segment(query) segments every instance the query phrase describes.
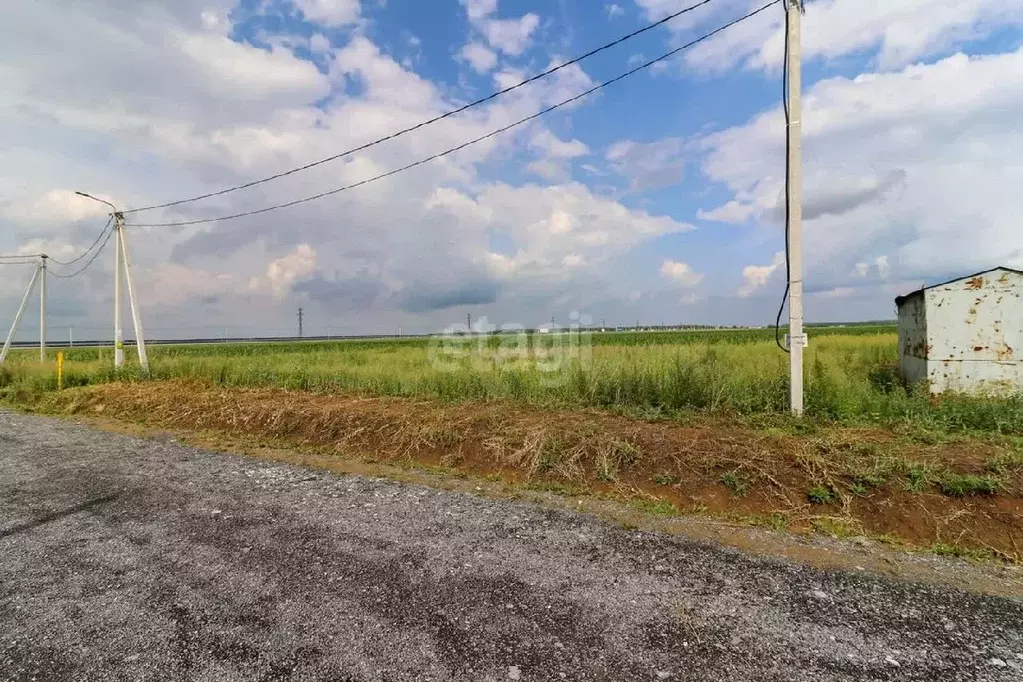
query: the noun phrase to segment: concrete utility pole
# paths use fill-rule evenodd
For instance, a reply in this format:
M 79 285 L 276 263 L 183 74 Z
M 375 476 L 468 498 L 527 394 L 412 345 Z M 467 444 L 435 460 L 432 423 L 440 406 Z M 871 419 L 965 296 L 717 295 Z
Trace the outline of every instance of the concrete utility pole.
M 472 330 L 471 313 L 467 313 L 467 329 L 470 334 Z
M 303 309 L 300 307 L 298 310 L 298 337 L 301 338 L 303 337 Z
M 126 233 L 122 214 L 116 212 L 115 221 L 120 239 L 120 247 L 124 269 L 125 278 L 136 339 L 136 344 L 140 365 L 145 372 L 149 371 L 148 360 L 141 318 L 134 287 L 130 262 L 126 240 Z
M 46 358 L 46 303 L 47 293 L 46 289 L 47 271 L 47 256 L 43 253 L 40 257 L 41 261 L 39 268 L 40 278 L 40 362 L 45 364 Z
M 806 341 L 803 331 L 803 283 L 801 189 L 802 173 L 801 126 L 801 16 L 803 9 L 803 0 L 785 0 L 787 54 L 786 59 L 787 84 L 786 99 L 788 118 L 786 135 L 787 145 L 787 188 L 788 224 L 786 228 L 789 265 L 789 340 L 790 362 L 790 407 L 793 414 L 799 415 L 803 414 L 803 351 Z
M 123 331 L 121 315 L 122 264 L 121 236 L 120 223 L 115 216 L 115 261 L 114 284 L 114 368 L 122 368 L 124 361 L 123 338 Z
M 139 307 L 136 299 L 126 241 L 124 215 L 110 202 L 77 190 L 74 194 L 105 204 L 111 208 L 114 221 L 115 252 L 114 289 L 114 364 L 116 369 L 122 367 L 124 362 L 124 353 L 123 330 L 121 314 L 121 298 L 122 276 L 125 278 L 133 322 L 140 365 L 145 372 L 149 371 L 148 359 Z

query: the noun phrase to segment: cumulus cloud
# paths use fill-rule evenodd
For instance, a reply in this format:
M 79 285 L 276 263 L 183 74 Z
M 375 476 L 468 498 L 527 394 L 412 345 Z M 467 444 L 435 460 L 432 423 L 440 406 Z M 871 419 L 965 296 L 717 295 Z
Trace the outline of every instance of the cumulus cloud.
M 891 270 L 888 257 L 884 255 L 881 255 L 875 260 L 875 264 L 879 277 L 886 280 L 890 275 Z
M 489 19 L 481 26 L 481 30 L 491 46 L 509 55 L 520 55 L 531 45 L 531 36 L 539 24 L 539 16 L 533 13 L 529 13 L 516 19 Z
M 586 144 L 576 139 L 565 141 L 560 139 L 547 129 L 541 129 L 530 139 L 530 146 L 548 157 L 556 159 L 570 159 L 589 154 L 589 149 Z
M 358 20 L 360 12 L 360 0 L 292 0 L 307 20 L 330 26 L 343 26 L 351 24 Z
M 250 282 L 249 289 L 253 290 L 268 289 L 279 297 L 289 294 L 294 283 L 311 276 L 318 270 L 317 252 L 308 244 L 299 244 L 293 252 L 270 262 L 267 266 L 265 275 L 260 278 L 255 278 Z
M 480 43 L 474 42 L 470 42 L 463 47 L 460 53 L 461 58 L 470 64 L 470 65 L 477 73 L 486 73 L 492 70 L 497 64 L 497 57 L 495 53 Z
M 497 7 L 497 0 L 460 0 L 460 2 L 466 9 L 468 17 L 471 22 L 475 22 L 484 19 L 496 11 Z
M 613 170 L 627 180 L 627 184 L 629 192 L 640 192 L 680 183 L 683 177 L 685 161 L 682 138 L 671 137 L 647 143 L 624 140 L 612 144 L 605 153 L 605 157 L 611 164 Z
M 466 11 L 471 25 L 487 42 L 491 48 L 512 56 L 521 55 L 531 44 L 532 35 L 539 26 L 539 16 L 534 13 L 529 13 L 517 18 L 498 19 L 493 16 L 497 9 L 497 0 L 460 0 Z
M 777 252 L 772 262 L 766 265 L 749 265 L 744 267 L 742 271 L 743 283 L 738 292 L 739 297 L 744 298 L 748 297 L 767 284 L 776 271 L 780 269 L 784 272 L 785 256 L 784 252 Z
M 680 181 L 710 181 L 700 216 L 751 225 L 730 231 L 757 244 L 777 240 L 782 182 L 782 125 L 777 108 L 715 133 L 689 131 L 685 140 L 625 140 L 607 149 L 589 127 L 572 127 L 572 113 L 594 99 L 393 177 L 281 212 L 179 229 L 129 227 L 144 316 L 157 316 L 162 324 L 246 324 L 254 331 L 291 332 L 298 300 L 314 320 L 345 317 L 361 330 L 441 328 L 468 306 L 487 306 L 487 314 L 534 324 L 588 304 L 632 317 L 640 306 L 677 306 L 690 289 L 673 285 L 663 297 L 628 298 L 648 274 L 624 265 L 631 251 L 652 240 L 691 230 L 681 203 L 667 216 L 619 200 L 626 189 L 640 191 Z M 238 3 L 233 0 L 112 0 L 96 3 L 13 3 L 0 26 L 0 128 L 7 135 L 0 184 L 0 251 L 29 246 L 69 256 L 90 244 L 106 219 L 104 206 L 76 200 L 70 188 L 87 190 L 129 207 L 183 197 L 248 181 L 355 147 L 458 106 L 471 95 L 458 85 L 432 81 L 407 58 L 411 38 L 386 46 L 374 31 L 340 28 L 371 25 L 355 2 L 293 2 L 310 22 L 300 33 L 267 33 L 280 3 Z M 1019 183 L 1023 142 L 1010 114 L 1020 109 L 1023 66 L 1018 52 L 902 67 L 894 57 L 875 73 L 811 83 L 806 90 L 805 231 L 808 292 L 862 286 L 841 301 L 851 311 L 864 310 L 877 287 L 1023 258 L 1011 197 Z M 593 85 L 578 64 L 466 113 L 335 162 L 238 193 L 131 218 L 156 222 L 245 211 L 367 179 L 513 122 Z M 458 55 L 501 86 L 516 83 L 533 70 L 561 59 L 536 43 L 541 27 L 534 18 L 500 14 L 495 0 L 465 0 L 470 42 L 493 55 L 493 64 Z M 684 315 L 725 322 L 757 316 L 765 282 L 779 274 L 774 264 L 749 266 L 746 299 L 692 298 Z M 103 257 L 68 289 L 54 283 L 54 300 L 85 319 L 108 314 L 112 259 Z M 749 67 L 772 69 L 771 59 L 740 45 L 736 52 Z M 671 24 L 693 26 L 714 17 L 716 3 Z M 951 31 L 904 53 L 940 51 Z M 952 26 L 958 6 L 944 14 L 932 5 L 935 25 Z M 982 33 L 994 10 L 982 9 L 972 29 Z M 671 11 L 679 4 L 649 2 L 645 11 Z M 38 50 L 39 44 L 60 44 L 62 51 Z M 979 0 L 970 7 L 995 7 L 993 0 Z M 10 293 L 0 303 L 17 306 Z
M 885 252 L 885 262 L 873 262 L 878 272 L 904 279 L 977 270 L 1002 261 L 1006 254 L 1023 247 L 1023 236 L 1010 198 L 1023 180 L 1023 170 L 1017 162 L 1023 152 L 1023 136 L 1005 113 L 1023 108 L 1023 49 L 1002 54 L 970 56 L 962 54 L 896 71 L 825 79 L 808 88 L 804 104 L 805 220 L 805 253 L 808 283 L 841 285 L 841 276 Z M 731 200 L 700 215 L 733 222 L 753 221 L 780 228 L 782 209 L 784 126 L 780 110 L 774 107 L 742 125 L 707 135 L 698 143 L 706 153 L 702 166 L 706 177 L 723 184 L 732 194 Z
M 622 6 L 616 3 L 611 3 L 605 6 L 605 10 L 609 19 L 613 19 L 621 16 L 624 14 L 624 10 Z
M 13 220 L 24 222 L 65 223 L 106 216 L 111 210 L 104 204 L 80 195 L 69 189 L 51 189 L 35 200 L 23 202 L 12 202 L 6 205 L 0 205 L 0 215 Z M 93 195 L 104 201 L 114 203 L 114 197 L 100 193 Z
M 1006 26 L 1023 24 L 1023 18 L 1014 0 L 972 0 L 952 4 L 944 0 L 902 0 L 877 4 L 865 12 L 862 0 L 817 0 L 806 4 L 802 36 L 803 58 L 807 60 L 832 60 L 843 56 L 870 51 L 877 66 L 885 70 L 901 68 L 921 58 L 942 53 L 959 42 Z M 784 13 L 778 9 L 766 11 L 704 42 L 687 52 L 684 62 L 691 68 L 718 72 L 739 65 L 754 69 L 776 70 L 782 62 Z M 719 25 L 749 10 L 751 4 L 745 0 L 725 0 L 686 14 L 667 25 L 681 39 L 695 27 L 708 28 Z M 681 7 L 677 0 L 636 0 L 649 19 L 659 19 Z
M 665 259 L 662 264 L 659 271 L 662 277 L 664 277 L 679 285 L 687 287 L 694 286 L 702 280 L 703 275 L 694 272 L 688 264 L 684 262 Z

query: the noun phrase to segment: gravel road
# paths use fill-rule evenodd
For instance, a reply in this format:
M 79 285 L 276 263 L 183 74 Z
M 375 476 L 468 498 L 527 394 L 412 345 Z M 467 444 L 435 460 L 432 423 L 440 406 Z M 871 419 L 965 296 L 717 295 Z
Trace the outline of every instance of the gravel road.
M 585 515 L 356 476 L 345 477 L 94 430 L 60 420 L 0 411 L 0 679 L 399 680 L 1023 680 L 1023 603 L 948 589 L 899 583 L 861 572 L 827 572 L 651 532 L 625 530 Z

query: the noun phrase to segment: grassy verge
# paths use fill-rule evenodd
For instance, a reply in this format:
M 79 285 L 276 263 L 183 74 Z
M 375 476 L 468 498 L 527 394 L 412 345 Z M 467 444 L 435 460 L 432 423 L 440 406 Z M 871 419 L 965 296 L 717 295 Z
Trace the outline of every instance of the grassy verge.
M 500 399 L 537 407 L 560 409 L 598 408 L 642 418 L 676 420 L 690 414 L 725 413 L 750 421 L 777 422 L 787 406 L 787 359 L 761 331 L 705 332 L 594 335 L 567 349 L 552 337 L 520 337 L 521 347 L 507 340 L 454 339 L 440 347 L 425 340 L 291 344 L 234 344 L 199 346 L 158 346 L 151 349 L 152 378 L 194 380 L 226 387 L 284 388 L 318 393 L 426 398 L 450 402 L 473 402 Z M 1023 397 L 979 398 L 951 395 L 936 401 L 925 393 L 901 386 L 896 373 L 896 336 L 882 329 L 873 333 L 822 335 L 808 349 L 806 375 L 806 424 L 881 425 L 945 438 L 950 434 L 974 432 L 1023 435 Z M 34 352 L 18 352 L 0 370 L 0 393 L 48 391 L 56 386 L 55 367 L 38 363 Z M 110 350 L 91 348 L 74 350 L 67 355 L 65 386 L 86 386 L 139 376 L 129 368 L 116 375 L 111 368 Z
M 201 430 L 229 437 L 242 435 L 272 444 L 315 449 L 326 456 L 442 470 L 567 495 L 584 495 L 622 500 L 651 515 L 707 514 L 771 528 L 839 536 L 860 535 L 882 537 L 947 554 L 994 557 L 1015 563 L 1023 559 L 1015 538 L 1023 536 L 1023 440 L 998 434 L 922 438 L 890 429 L 815 424 L 804 432 L 781 421 L 767 427 L 716 414 L 690 415 L 685 422 L 639 420 L 601 410 L 539 409 L 505 400 L 460 404 L 436 401 L 315 394 L 311 392 L 223 387 L 204 382 L 165 381 L 105 384 L 57 392 L 8 394 L 30 409 L 69 414 L 97 414 L 156 427 Z

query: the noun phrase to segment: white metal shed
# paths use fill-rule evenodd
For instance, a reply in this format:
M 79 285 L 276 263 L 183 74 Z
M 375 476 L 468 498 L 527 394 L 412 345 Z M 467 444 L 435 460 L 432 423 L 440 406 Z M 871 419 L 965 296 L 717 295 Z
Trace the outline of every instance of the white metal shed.
M 1010 394 L 1023 392 L 1023 271 L 1002 267 L 993 269 L 926 287 L 895 299 L 898 312 L 899 368 L 904 380 L 912 384 L 926 380 L 932 393 L 955 391 L 970 393 Z

